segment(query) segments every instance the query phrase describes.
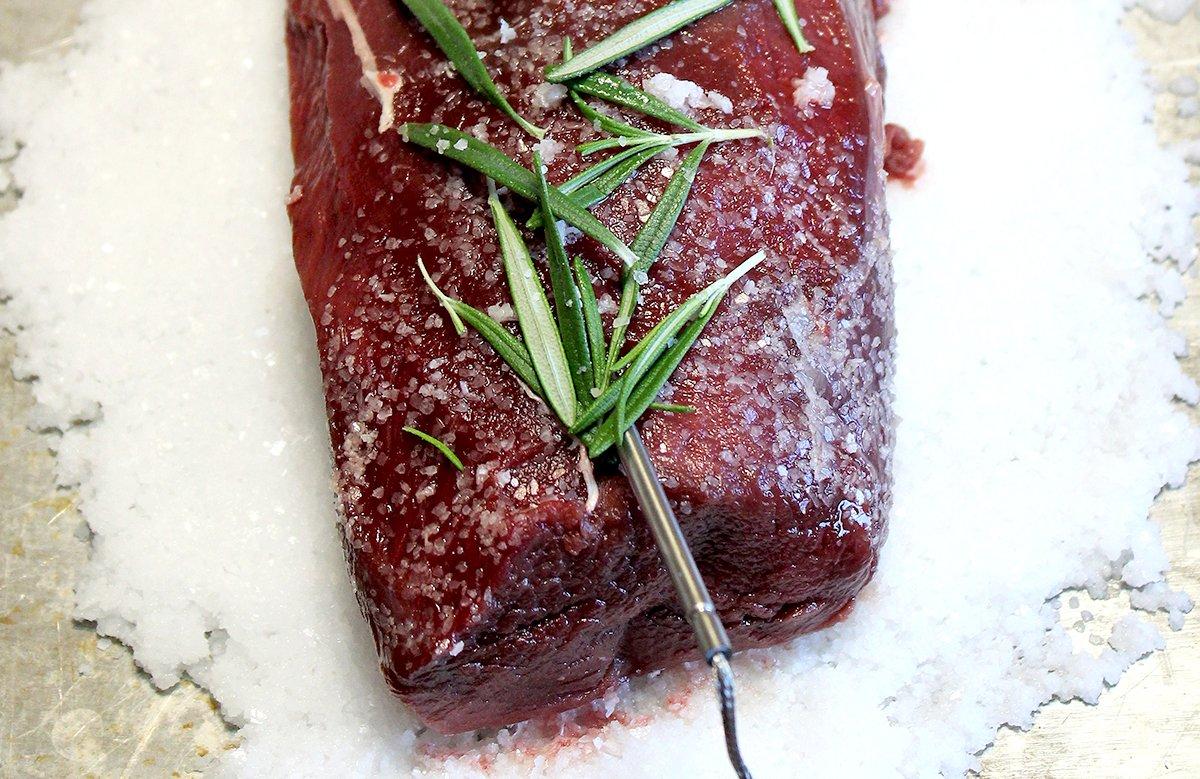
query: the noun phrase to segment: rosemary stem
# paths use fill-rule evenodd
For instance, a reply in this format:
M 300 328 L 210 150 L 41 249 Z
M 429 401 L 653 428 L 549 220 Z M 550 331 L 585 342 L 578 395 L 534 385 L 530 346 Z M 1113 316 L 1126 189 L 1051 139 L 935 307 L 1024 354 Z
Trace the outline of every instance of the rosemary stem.
M 586 156 L 598 151 L 614 148 L 633 150 L 653 148 L 665 149 L 700 142 L 716 142 L 752 138 L 768 139 L 766 133 L 759 128 L 721 128 L 686 133 L 664 134 L 654 134 L 646 136 L 629 137 L 623 136 L 611 137 L 578 145 L 577 150 L 581 155 Z

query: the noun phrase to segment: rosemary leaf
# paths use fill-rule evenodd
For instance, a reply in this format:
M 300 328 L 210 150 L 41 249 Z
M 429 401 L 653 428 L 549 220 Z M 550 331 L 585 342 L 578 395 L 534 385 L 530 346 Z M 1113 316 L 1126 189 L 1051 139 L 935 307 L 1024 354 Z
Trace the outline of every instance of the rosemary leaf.
M 644 47 L 676 31 L 690 23 L 728 4 L 732 0 L 676 0 L 631 22 L 604 39 L 574 54 L 570 59 L 546 68 L 546 78 L 552 82 L 563 82 L 590 72 Z
M 581 208 L 589 208 L 607 197 L 634 174 L 641 166 L 658 154 L 666 147 L 656 146 L 628 149 L 610 156 L 564 183 L 558 189 Z M 526 227 L 536 229 L 542 225 L 540 212 L 535 212 L 527 222 Z
M 709 142 L 703 142 L 694 148 L 676 170 L 646 223 L 635 239 L 631 247 L 640 259 L 625 273 L 618 311 L 615 317 L 607 364 L 611 366 L 615 364 L 624 344 L 625 333 L 633 315 L 642 279 L 660 253 L 676 224 L 688 197 L 701 162 L 709 146 Z
M 589 378 L 592 386 L 596 386 L 601 373 L 599 361 L 603 358 L 607 350 L 597 302 L 591 280 L 581 258 L 576 256 L 573 266 L 575 277 L 580 296 L 584 321 L 588 339 L 589 352 L 592 357 L 592 374 Z M 590 398 L 590 393 L 583 396 Z
M 675 226 L 689 195 L 700 165 L 711 143 L 706 141 L 696 146 L 687 156 L 672 176 L 658 202 L 631 247 L 640 258 L 627 275 L 631 275 L 648 270 L 658 256 Z
M 621 382 L 618 382 L 608 387 L 589 404 L 585 405 L 570 429 L 571 433 L 577 435 L 595 424 L 614 408 L 622 390 Z
M 632 154 L 587 185 L 582 187 L 572 194 L 572 200 L 584 207 L 589 207 L 606 198 L 633 175 L 643 165 L 666 148 L 661 146 L 649 146 L 631 150 Z
M 565 424 L 570 426 L 576 418 L 576 396 L 570 370 L 549 305 L 532 259 L 516 225 L 493 192 L 488 199 L 498 235 L 507 278 L 518 322 L 547 403 Z
M 404 426 L 402 430 L 426 442 L 434 447 L 460 471 L 464 470 L 464 464 L 449 446 L 437 438 L 413 427 L 408 426 Z
M 465 331 L 463 321 L 455 309 L 456 301 L 448 296 L 434 283 L 423 262 L 422 258 L 418 256 L 417 263 L 420 272 L 426 284 L 446 311 L 457 334 L 461 336 Z
M 679 327 L 665 326 L 661 329 L 657 328 L 645 340 L 647 344 L 633 361 L 628 370 L 627 377 L 622 379 L 622 389 L 616 404 L 615 414 L 618 434 L 627 429 L 628 404 L 640 376 L 650 369 L 651 364 L 656 361 L 670 340 L 676 336 Z M 690 311 L 694 303 L 699 308 L 698 321 L 707 322 L 717 310 L 717 306 L 732 284 L 760 262 L 765 255 L 761 251 L 742 263 L 724 278 L 710 285 L 699 293 L 690 297 L 676 312 L 688 312 L 680 315 L 681 321 L 684 315 L 690 320 L 698 316 Z M 646 409 L 641 406 L 634 415 L 635 419 Z M 675 345 L 686 340 L 686 335 L 680 335 Z M 652 394 L 647 400 L 647 404 L 654 399 Z
M 581 298 L 558 228 L 549 204 L 549 188 L 544 173 L 540 155 L 535 151 L 533 159 L 538 188 L 538 203 L 543 222 L 550 281 L 555 307 L 559 337 L 577 399 L 588 397 L 592 384 L 593 369 Z
M 536 202 L 536 179 L 533 173 L 510 158 L 498 149 L 463 132 L 443 125 L 408 123 L 400 127 L 402 137 L 408 141 L 445 156 L 493 179 L 525 199 Z M 549 198 L 553 213 L 559 218 L 573 225 L 611 251 L 627 265 L 635 263 L 638 257 L 605 226 L 584 208 L 579 206 L 555 187 L 549 187 Z
M 774 0 L 774 4 L 785 27 L 792 38 L 799 53 L 803 54 L 816 50 L 804 37 L 799 19 L 794 4 L 795 0 Z
M 616 148 L 633 149 L 641 148 L 641 145 L 638 140 L 632 140 L 625 136 L 618 136 L 598 139 L 582 143 L 576 146 L 576 151 L 582 156 L 589 156 L 597 152 Z
M 571 98 L 582 114 L 592 123 L 595 128 L 618 136 L 635 138 L 653 136 L 655 133 L 632 126 L 599 111 L 588 104 L 575 90 L 571 90 Z
M 601 99 L 676 126 L 698 131 L 704 129 L 699 123 L 675 109 L 660 99 L 649 94 L 620 77 L 602 72 L 594 72 L 572 83 L 571 87 L 572 91 Z
M 690 414 L 694 414 L 697 410 L 694 406 L 681 404 L 676 404 L 660 402 L 654 402 L 649 405 L 649 410 L 655 410 L 667 413 Z
M 620 158 L 618 162 L 595 178 L 590 184 L 578 190 L 573 198 L 581 204 L 586 201 L 590 207 L 596 200 L 587 201 L 589 191 L 594 191 L 602 199 L 610 194 L 628 179 L 647 162 L 668 148 L 664 146 L 646 146 L 615 154 L 612 158 Z
M 656 324 L 638 343 L 611 365 L 609 370 L 611 374 L 617 374 L 625 370 L 640 353 L 644 348 L 650 336 L 654 334 L 657 329 L 663 326 L 665 319 Z
M 619 153 L 610 156 L 583 171 L 563 184 L 560 189 L 566 194 L 571 194 L 594 182 L 599 181 L 617 171 L 631 159 L 643 153 L 642 149 L 628 149 Z M 662 150 L 658 149 L 655 153 Z
M 486 340 L 513 371 L 535 394 L 542 396 L 542 389 L 527 348 L 506 329 L 485 313 L 461 301 L 446 296 L 433 282 L 422 261 L 418 258 L 418 266 L 428 286 L 446 310 L 459 336 L 465 332 L 464 320 Z
M 454 301 L 455 310 L 490 344 L 497 353 L 534 394 L 544 398 L 544 393 L 528 349 L 504 327 L 485 313 L 460 301 Z
M 538 138 L 542 138 L 545 132 L 520 116 L 501 93 L 482 63 L 479 53 L 465 30 L 451 11 L 439 0 L 402 0 L 471 87 L 522 127 L 525 131 Z
M 648 343 L 653 343 L 653 337 L 663 328 L 669 324 L 669 316 L 659 322 L 633 347 L 613 364 L 610 370 L 610 374 L 616 374 L 625 370 L 641 353 L 646 347 Z

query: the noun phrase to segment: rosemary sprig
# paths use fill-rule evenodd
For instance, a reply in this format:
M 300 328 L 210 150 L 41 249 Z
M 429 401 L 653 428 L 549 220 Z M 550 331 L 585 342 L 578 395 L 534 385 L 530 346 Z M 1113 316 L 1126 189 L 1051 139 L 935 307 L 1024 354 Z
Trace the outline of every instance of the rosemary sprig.
M 480 53 L 475 47 L 466 31 L 451 11 L 439 0 L 402 0 L 471 87 L 512 119 L 528 133 L 538 138 L 544 137 L 545 131 L 520 116 L 500 91 L 482 63 Z
M 547 260 L 559 335 L 577 400 L 587 397 L 592 386 L 593 370 L 581 296 L 549 203 L 549 187 L 545 177 L 540 153 L 535 152 L 533 158 L 536 177 L 539 211 L 542 216 L 547 253 Z
M 611 175 L 621 176 L 621 167 L 626 165 L 628 159 L 637 155 L 640 151 L 636 149 L 629 149 L 610 156 L 583 171 L 563 184 L 559 189 L 565 194 L 571 194 L 595 182 L 599 182 Z
M 647 93 L 620 77 L 604 72 L 593 72 L 571 84 L 572 92 L 595 97 L 667 123 L 692 130 L 703 130 L 702 125 L 659 99 Z
M 658 256 L 675 226 L 689 195 L 701 162 L 709 146 L 709 142 L 703 142 L 694 148 L 676 170 L 642 230 L 638 234 L 631 248 L 638 254 L 639 260 L 625 272 L 619 306 L 614 322 L 605 375 L 610 376 L 624 342 L 626 331 L 633 315 L 642 279 Z
M 688 324 L 698 316 L 702 316 L 719 301 L 732 284 L 762 260 L 765 254 L 761 251 L 742 263 L 725 277 L 694 294 L 667 315 L 631 350 L 628 369 L 615 384 L 609 387 L 581 413 L 571 431 L 575 434 L 587 429 L 618 405 L 627 389 L 633 389 L 653 367 L 664 351 Z
M 564 329 L 561 324 L 556 328 L 544 290 L 523 239 L 495 193 L 494 183 L 489 180 L 489 201 L 498 234 L 509 287 L 521 332 L 529 346 L 524 345 L 488 316 L 438 290 L 420 259 L 418 263 L 422 275 L 460 333 L 465 329 L 464 321 L 477 329 L 513 369 L 542 398 L 595 457 L 613 445 L 621 434 L 655 403 L 655 398 L 713 316 L 731 286 L 764 258 L 762 250 L 740 264 L 731 273 L 694 294 L 662 319 L 622 361 L 627 367 L 617 382 L 606 388 L 599 387 L 602 377 L 593 372 L 590 394 L 599 393 L 589 404 L 581 405 L 563 345 Z M 598 308 L 591 282 L 581 260 L 576 258 L 573 267 L 589 354 L 600 355 L 605 353 Z M 551 188 L 541 180 L 539 206 L 547 210 Z M 663 404 L 664 410 L 687 414 L 693 409 Z M 555 230 L 554 213 L 546 212 L 543 217 L 550 230 Z M 692 152 L 698 166 L 702 149 Z M 565 264 L 565 257 L 549 261 Z M 662 228 L 654 228 L 653 235 L 657 236 Z
M 460 459 L 449 446 L 437 438 L 411 426 L 403 426 L 402 430 L 426 442 L 434 447 L 460 471 L 464 470 L 464 465 Z
M 609 415 L 604 422 L 583 434 L 581 438 L 591 457 L 597 457 L 616 443 L 620 436 L 644 413 L 686 355 L 715 312 L 715 307 L 701 318 L 689 324 L 676 341 L 654 366 L 651 371 L 622 403 L 620 418 L 616 412 Z
M 631 22 L 605 38 L 562 62 L 551 66 L 546 71 L 546 79 L 552 82 L 563 82 L 584 75 L 648 45 L 680 29 L 690 23 L 728 4 L 732 0 L 676 0 Z
M 774 0 L 774 4 L 785 27 L 792 38 L 799 53 L 803 54 L 816 50 L 805 38 L 795 7 L 794 0 Z
M 764 258 L 761 250 L 723 278 L 688 298 L 659 322 L 625 356 L 620 355 L 642 282 L 677 224 L 706 151 L 713 142 L 766 136 L 761 130 L 745 128 L 709 129 L 620 78 L 593 71 L 728 4 L 732 0 L 678 0 L 629 24 L 575 57 L 566 40 L 563 62 L 546 70 L 550 81 L 571 81 L 571 98 L 585 118 L 611 136 L 579 145 L 581 156 L 609 149 L 622 149 L 556 188 L 548 184 L 540 156 L 534 153 L 532 172 L 494 147 L 456 129 L 440 125 L 409 123 L 399 129 L 405 140 L 441 154 L 488 177 L 489 201 L 521 339 L 475 308 L 442 293 L 418 258 L 421 273 L 460 335 L 468 324 L 490 343 L 509 366 L 583 442 L 593 457 L 608 449 L 650 407 L 670 413 L 694 413 L 691 406 L 656 402 L 656 397 L 713 316 L 731 285 Z M 639 168 L 666 148 L 698 144 L 681 162 L 632 246 L 626 246 L 587 210 L 633 176 Z M 530 132 L 541 138 L 541 131 L 518 117 L 495 87 L 464 30 L 440 0 L 404 0 L 470 83 Z M 591 279 L 580 257 L 569 262 L 556 220 L 567 221 L 620 257 L 626 265 L 621 298 L 611 338 L 606 340 Z M 553 310 L 524 239 L 496 194 L 496 181 L 538 206 L 528 226 L 543 228 Z M 639 128 L 588 105 L 585 94 L 681 128 L 684 132 L 663 133 Z
M 601 424 L 583 433 L 581 438 L 592 457 L 597 456 L 615 443 L 621 434 L 653 403 L 655 398 L 718 309 L 719 304 L 733 284 L 764 259 L 764 251 L 759 251 L 738 266 L 726 276 L 692 296 L 668 316 L 646 336 L 639 348 L 639 353 L 619 382 L 593 404 L 597 405 L 615 391 L 614 409 Z M 581 420 L 593 415 L 590 408 L 581 415 Z
M 502 256 L 518 322 L 535 371 L 541 384 L 543 398 L 564 423 L 569 426 L 575 421 L 577 400 L 570 369 L 562 342 L 534 264 L 519 230 L 499 200 L 492 185 L 489 202 L 498 236 Z M 552 220 L 548 229 L 556 229 Z
M 422 260 L 418 257 L 418 267 L 427 285 L 446 311 L 457 333 L 461 336 L 465 331 L 464 320 L 484 338 L 522 381 L 536 394 L 541 395 L 542 391 L 540 383 L 527 348 L 501 325 L 485 313 L 463 302 L 445 295 L 432 280 Z
M 537 196 L 536 178 L 532 172 L 514 161 L 498 149 L 463 132 L 443 125 L 433 124 L 408 123 L 400 127 L 402 136 L 408 141 L 443 155 L 479 172 L 508 188 L 521 197 L 536 202 Z M 573 225 L 618 256 L 627 266 L 636 262 L 637 256 L 602 223 L 555 187 L 549 187 L 549 200 L 553 211 L 557 217 Z
M 635 276 L 648 270 L 661 251 L 676 224 L 689 195 L 701 162 L 709 147 L 711 142 L 705 141 L 696 146 L 684 159 L 672 176 L 654 209 L 631 247 L 638 254 L 639 259 L 626 275 Z

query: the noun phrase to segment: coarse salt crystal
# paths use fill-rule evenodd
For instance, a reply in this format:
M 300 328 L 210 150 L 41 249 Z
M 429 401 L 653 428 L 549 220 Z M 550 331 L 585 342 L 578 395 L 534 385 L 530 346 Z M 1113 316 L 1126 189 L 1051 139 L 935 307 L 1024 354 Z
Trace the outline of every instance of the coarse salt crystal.
M 566 146 L 562 143 L 555 140 L 547 135 L 534 145 L 534 147 L 540 155 L 544 165 L 549 165 Z
M 532 102 L 535 107 L 545 110 L 553 109 L 561 105 L 567 95 L 567 88 L 561 84 L 541 83 L 534 89 Z
M 733 106 L 731 100 L 715 90 L 706 91 L 694 82 L 679 78 L 669 73 L 660 73 L 642 80 L 642 87 L 647 93 L 659 98 L 677 110 L 688 113 L 693 109 L 715 108 L 726 114 L 732 113 Z
M 805 72 L 802 78 L 793 80 L 794 91 L 793 100 L 795 106 L 810 114 L 814 105 L 829 109 L 832 105 L 836 94 L 836 88 L 829 79 L 829 71 L 823 67 L 809 66 Z
M 501 44 L 506 44 L 512 41 L 517 37 L 515 31 L 504 18 L 501 18 L 499 22 L 499 40 Z

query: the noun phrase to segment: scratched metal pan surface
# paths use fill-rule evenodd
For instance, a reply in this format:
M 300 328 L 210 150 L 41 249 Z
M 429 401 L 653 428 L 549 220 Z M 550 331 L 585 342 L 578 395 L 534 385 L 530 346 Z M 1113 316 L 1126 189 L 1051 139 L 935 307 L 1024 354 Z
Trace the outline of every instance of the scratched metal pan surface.
M 26 428 L 32 403 L 28 386 L 11 381 L 12 338 L 0 333 L 0 698 L 0 777 L 201 775 L 215 758 L 238 743 L 237 733 L 224 725 L 209 694 L 187 683 L 161 694 L 135 669 L 127 649 L 98 639 L 89 627 L 71 620 L 73 580 L 87 554 L 86 531 L 76 510 L 76 495 L 54 488 L 48 439 Z M 1003 732 L 984 758 L 984 777 L 1097 777 L 1200 776 L 1200 620 L 1192 618 L 1181 632 L 1167 634 L 1167 650 L 1135 665 L 1098 706 L 1053 704 L 1042 711 L 1030 733 Z M 47 56 L 69 47 L 81 0 L 0 0 L 0 60 Z M 1173 585 L 1200 593 L 1200 479 L 1194 471 L 1185 489 L 1163 494 L 1154 510 L 1174 564 Z M 1165 83 L 1200 66 L 1200 18 L 1193 14 L 1177 25 L 1166 25 L 1136 10 L 1128 18 L 1156 77 Z M 1180 119 L 1174 97 L 1166 94 L 1159 99 L 1158 126 L 1165 141 L 1200 138 L 1200 118 Z M 1175 323 L 1187 335 L 1192 356 L 1200 354 L 1200 283 L 1193 277 L 1190 298 Z M 1099 620 L 1107 619 L 1105 603 L 1091 604 L 1083 593 L 1078 608 L 1093 610 Z M 1200 380 L 1200 356 L 1184 361 L 1190 375 Z M 12 193 L 0 196 L 0 210 L 13 206 Z

